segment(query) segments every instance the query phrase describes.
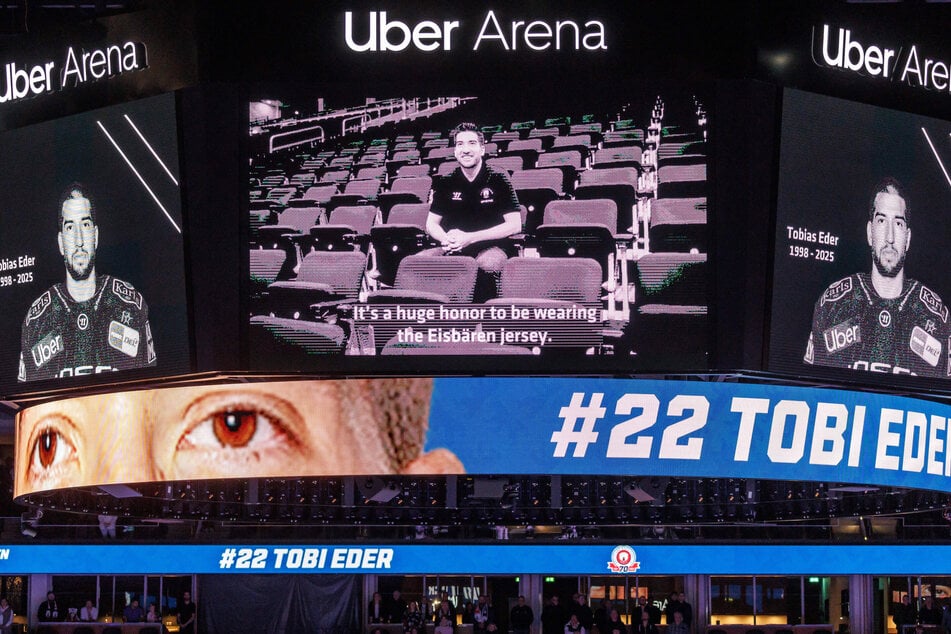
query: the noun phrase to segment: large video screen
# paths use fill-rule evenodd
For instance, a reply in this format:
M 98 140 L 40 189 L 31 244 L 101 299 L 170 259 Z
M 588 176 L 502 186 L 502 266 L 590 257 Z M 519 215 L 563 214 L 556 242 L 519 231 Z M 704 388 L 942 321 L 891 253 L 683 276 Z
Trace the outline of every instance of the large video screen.
M 233 383 L 118 392 L 51 401 L 22 409 L 16 420 L 15 495 L 20 496 L 73 487 L 236 478 L 300 478 L 313 476 L 468 475 L 610 475 L 637 481 L 641 476 L 802 480 L 919 488 L 947 492 L 951 465 L 944 422 L 951 410 L 947 404 L 870 392 L 719 382 L 518 377 L 456 378 L 393 378 Z
M 77 115 L 4 133 L 0 147 L 0 295 L 3 305 L 0 340 L 0 393 L 7 395 L 116 380 L 115 372 L 130 378 L 189 370 L 189 340 L 186 309 L 178 144 L 175 98 L 171 94 Z
M 769 369 L 780 372 L 858 382 L 929 387 L 940 390 L 951 389 L 951 322 L 947 303 L 951 298 L 951 251 L 947 249 L 951 203 L 951 122 L 790 90 L 786 91 L 783 105 L 770 337 Z
M 251 369 L 345 372 L 501 372 L 519 368 L 549 373 L 708 368 L 708 340 L 708 100 L 697 86 L 642 86 L 618 96 L 567 94 L 512 102 L 487 93 L 372 98 L 275 88 L 249 103 L 249 332 Z

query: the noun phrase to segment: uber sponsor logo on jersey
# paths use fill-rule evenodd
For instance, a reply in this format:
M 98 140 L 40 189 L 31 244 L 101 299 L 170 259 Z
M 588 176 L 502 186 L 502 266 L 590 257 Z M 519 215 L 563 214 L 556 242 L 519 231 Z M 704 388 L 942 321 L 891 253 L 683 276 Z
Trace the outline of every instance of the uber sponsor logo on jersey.
M 943 324 L 948 322 L 948 309 L 937 295 L 933 291 L 922 285 L 919 295 L 921 301 L 929 310 L 940 318 Z
M 64 351 L 63 339 L 61 334 L 49 333 L 30 349 L 35 368 L 40 368 L 48 362 L 55 356 Z
M 47 291 L 33 302 L 29 310 L 27 315 L 26 324 L 40 317 L 43 313 L 51 304 L 51 296 L 50 291 Z
M 140 310 L 142 306 L 142 297 L 132 286 L 118 279 L 113 279 L 113 284 L 112 289 L 113 293 L 123 301 L 130 304 L 134 305 Z
M 862 341 L 859 324 L 853 324 L 851 318 L 849 320 L 831 327 L 823 332 L 824 343 L 827 351 L 833 353 L 840 351 Z
M 136 357 L 139 343 L 139 332 L 114 320 L 110 322 L 108 340 L 109 346 L 131 357 Z
M 480 192 L 480 202 L 483 204 L 490 204 L 494 202 L 494 193 L 491 188 L 485 187 Z
M 912 351 L 931 366 L 936 367 L 941 357 L 942 348 L 942 344 L 919 326 L 915 326 L 911 334 L 909 345 Z
M 820 304 L 821 306 L 827 302 L 837 301 L 852 290 L 852 278 L 848 277 L 837 282 L 828 288 L 823 295 Z

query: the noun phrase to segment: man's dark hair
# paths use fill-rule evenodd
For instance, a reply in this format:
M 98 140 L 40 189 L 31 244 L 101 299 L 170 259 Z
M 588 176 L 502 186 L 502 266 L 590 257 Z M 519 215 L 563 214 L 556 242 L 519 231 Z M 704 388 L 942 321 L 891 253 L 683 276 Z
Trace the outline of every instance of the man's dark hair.
M 456 126 L 451 132 L 451 136 L 452 144 L 455 145 L 457 134 L 461 132 L 474 132 L 477 134 L 480 144 L 484 146 L 485 142 L 484 135 L 481 129 L 475 124 L 471 122 L 463 122 Z
M 885 177 L 875 187 L 871 195 L 869 207 L 869 220 L 873 219 L 875 211 L 875 204 L 877 196 L 882 193 L 888 193 L 897 195 L 904 201 L 905 207 L 905 224 L 910 227 L 910 205 L 908 199 L 900 182 L 893 177 Z
M 96 213 L 96 208 L 86 186 L 78 182 L 73 182 L 63 191 L 58 200 L 57 211 L 57 227 L 62 230 L 62 222 L 63 218 L 62 213 L 63 206 L 67 200 L 80 197 L 86 198 L 90 204 L 90 214 L 93 224 L 97 224 Z

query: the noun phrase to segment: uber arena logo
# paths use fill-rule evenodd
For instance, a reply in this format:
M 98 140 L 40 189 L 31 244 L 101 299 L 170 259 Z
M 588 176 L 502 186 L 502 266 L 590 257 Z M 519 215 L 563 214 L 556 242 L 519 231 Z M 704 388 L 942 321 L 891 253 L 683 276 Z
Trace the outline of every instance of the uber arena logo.
M 870 41 L 850 29 L 825 24 L 812 30 L 812 55 L 814 62 L 818 65 L 856 73 L 878 79 L 892 81 L 896 78 L 909 86 L 951 93 L 951 70 L 948 62 L 929 57 L 919 52 L 917 45 L 893 47 Z
M 22 64 L 12 61 L 5 63 L 0 71 L 0 104 L 26 99 L 120 75 L 128 72 L 142 70 L 147 67 L 147 55 L 144 43 L 129 41 L 122 44 L 112 44 L 89 50 L 70 46 L 66 51 L 61 65 L 51 59 L 37 64 Z
M 636 561 L 636 554 L 632 547 L 624 545 L 615 547 L 612 552 L 610 561 L 607 563 L 609 571 L 617 573 L 628 573 L 640 570 L 640 563 Z
M 496 47 L 501 50 L 514 51 L 527 49 L 536 51 L 583 50 L 591 51 L 607 49 L 604 23 L 597 20 L 581 22 L 571 19 L 537 20 L 514 20 L 504 25 L 491 9 L 485 15 L 471 48 L 475 52 L 481 48 Z M 386 11 L 369 11 L 365 21 L 350 11 L 344 13 L 344 37 L 346 46 L 354 52 L 398 52 L 410 49 L 425 52 L 443 51 L 450 52 L 457 42 L 455 38 L 464 28 L 460 20 L 427 20 L 411 23 L 389 17 Z

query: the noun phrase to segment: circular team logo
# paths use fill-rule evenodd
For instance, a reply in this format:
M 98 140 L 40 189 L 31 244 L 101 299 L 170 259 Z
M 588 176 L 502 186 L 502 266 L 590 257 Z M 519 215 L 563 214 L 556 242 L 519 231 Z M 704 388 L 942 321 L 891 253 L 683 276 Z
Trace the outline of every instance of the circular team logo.
M 637 571 L 641 565 L 636 560 L 636 554 L 632 547 L 628 546 L 616 546 L 611 553 L 611 559 L 608 563 L 608 569 L 613 572 L 621 573 L 625 573 Z
M 892 318 L 888 310 L 883 309 L 880 313 L 878 318 L 881 326 L 886 328 L 890 326 Z
M 491 189 L 489 188 L 484 188 L 480 191 L 480 195 L 481 199 L 486 200 L 492 198 L 493 193 Z
M 84 313 L 80 313 L 77 319 L 77 327 L 81 330 L 86 330 L 89 325 L 89 320 L 88 316 Z

